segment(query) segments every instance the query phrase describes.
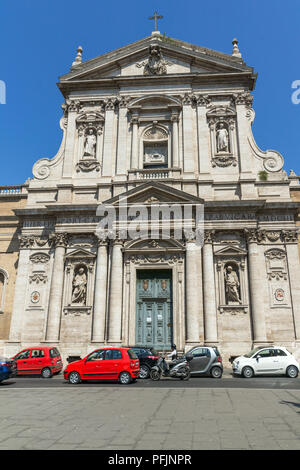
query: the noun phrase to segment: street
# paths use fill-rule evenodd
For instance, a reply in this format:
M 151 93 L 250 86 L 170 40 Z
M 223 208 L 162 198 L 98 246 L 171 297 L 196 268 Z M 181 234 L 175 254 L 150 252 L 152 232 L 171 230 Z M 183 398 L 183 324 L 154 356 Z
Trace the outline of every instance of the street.
M 37 388 L 41 389 L 56 388 L 64 388 L 68 389 L 75 388 L 113 388 L 117 387 L 126 388 L 150 389 L 165 388 L 181 388 L 185 389 L 196 388 L 229 389 L 233 388 L 248 389 L 281 389 L 300 390 L 300 377 L 296 379 L 291 379 L 284 376 L 264 376 L 247 379 L 232 376 L 231 372 L 227 368 L 224 372 L 222 379 L 216 379 L 209 377 L 193 377 L 188 381 L 182 381 L 178 379 L 164 378 L 155 382 L 150 379 L 137 380 L 137 382 L 126 386 L 122 386 L 115 381 L 99 381 L 95 380 L 81 383 L 77 385 L 70 385 L 64 378 L 62 373 L 54 376 L 50 379 L 44 379 L 39 376 L 20 376 L 0 383 L 0 392 L 3 388 L 18 389 L 26 389 Z
M 62 375 L 49 379 L 18 377 L 0 384 L 0 449 L 47 449 L 51 450 L 86 449 L 128 450 L 149 449 L 161 450 L 183 449 L 300 449 L 300 379 L 288 379 L 284 377 L 261 377 L 247 380 L 233 377 L 225 372 L 225 379 L 193 378 L 188 382 L 166 379 L 156 383 L 149 380 L 140 380 L 126 387 L 115 383 L 83 383 L 74 387 L 65 382 Z

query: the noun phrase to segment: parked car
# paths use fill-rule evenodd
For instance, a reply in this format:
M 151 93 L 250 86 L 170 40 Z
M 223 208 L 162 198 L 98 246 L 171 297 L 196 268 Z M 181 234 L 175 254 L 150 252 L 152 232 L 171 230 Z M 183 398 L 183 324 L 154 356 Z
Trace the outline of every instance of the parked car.
M 218 347 L 199 346 L 192 347 L 186 354 L 193 354 L 193 359 L 189 363 L 191 376 L 202 375 L 209 375 L 214 378 L 221 378 L 223 373 L 223 369 L 222 358 L 217 348 Z
M 279 346 L 270 346 L 266 347 L 257 347 L 249 352 L 250 353 L 238 357 L 232 362 L 233 374 L 240 375 L 246 378 L 250 378 L 256 375 L 285 375 L 291 378 L 295 378 L 298 376 L 299 368 L 299 364 L 290 352 L 286 348 Z
M 16 374 L 16 363 L 14 360 L 0 356 L 0 382 L 1 382 L 15 376 Z
M 102 348 L 94 351 L 81 360 L 69 363 L 64 371 L 64 378 L 69 381 L 70 384 L 77 384 L 84 380 L 117 380 L 122 384 L 128 384 L 136 380 L 139 375 L 139 361 L 137 356 L 131 348 Z
M 50 347 L 34 347 L 25 349 L 18 353 L 12 358 L 16 361 L 17 367 L 17 375 L 40 375 L 44 378 L 51 378 L 55 374 L 60 373 L 63 367 L 62 359 L 58 350 L 56 347 L 48 346 Z
M 158 353 L 151 348 L 136 346 L 131 347 L 131 348 L 136 354 L 138 358 L 140 363 L 140 367 L 139 378 L 144 379 L 148 378 L 150 376 L 150 372 L 151 368 L 155 365 L 159 357 Z

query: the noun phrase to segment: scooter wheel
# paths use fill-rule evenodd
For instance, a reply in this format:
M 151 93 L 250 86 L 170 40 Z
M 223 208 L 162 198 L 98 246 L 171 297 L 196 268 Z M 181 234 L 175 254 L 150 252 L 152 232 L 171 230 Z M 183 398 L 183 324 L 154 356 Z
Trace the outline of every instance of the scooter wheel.
M 186 370 L 185 373 L 185 374 L 182 378 L 181 376 L 181 380 L 185 380 L 183 381 L 189 380 L 190 376 L 190 370 Z
M 150 377 L 153 381 L 157 381 L 160 380 L 161 375 L 160 374 L 157 370 L 151 370 L 150 373 Z

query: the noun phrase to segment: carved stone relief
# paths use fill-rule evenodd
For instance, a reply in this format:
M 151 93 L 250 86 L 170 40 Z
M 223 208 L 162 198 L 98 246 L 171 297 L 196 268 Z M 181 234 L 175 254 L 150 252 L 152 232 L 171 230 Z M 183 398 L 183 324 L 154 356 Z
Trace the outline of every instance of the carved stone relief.
M 275 248 L 273 248 L 266 251 L 265 253 L 267 276 L 269 283 L 269 299 L 271 307 L 289 306 L 290 302 L 290 295 L 289 288 L 288 275 L 287 260 L 285 251 Z
M 147 60 L 136 64 L 136 67 L 141 68 L 139 67 L 144 67 L 144 75 L 163 75 L 167 73 L 167 66 L 173 65 L 172 62 L 168 61 L 164 59 L 160 47 L 152 44 L 149 48 L 149 56 Z

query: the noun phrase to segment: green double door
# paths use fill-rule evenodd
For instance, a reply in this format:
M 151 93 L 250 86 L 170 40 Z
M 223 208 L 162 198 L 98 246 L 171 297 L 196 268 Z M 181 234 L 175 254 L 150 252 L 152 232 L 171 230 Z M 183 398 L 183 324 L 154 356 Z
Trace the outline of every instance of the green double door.
M 137 270 L 137 299 L 136 322 L 136 345 L 151 346 L 158 350 L 165 349 L 170 349 L 170 346 L 173 341 L 173 326 L 172 303 L 172 271 L 168 270 Z

